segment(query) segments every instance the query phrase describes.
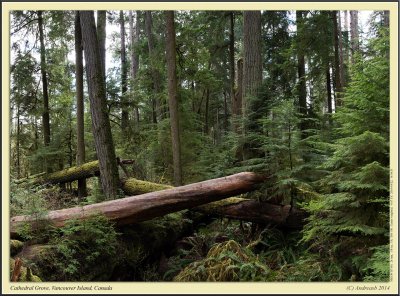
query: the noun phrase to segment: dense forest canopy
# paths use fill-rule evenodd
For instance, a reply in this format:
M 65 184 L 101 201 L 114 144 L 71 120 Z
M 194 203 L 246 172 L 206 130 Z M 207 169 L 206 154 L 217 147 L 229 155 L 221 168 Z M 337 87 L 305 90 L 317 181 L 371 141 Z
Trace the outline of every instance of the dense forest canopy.
M 111 216 L 120 228 L 115 230 L 105 216 L 93 217 L 84 223 L 63 217 L 58 230 L 49 232 L 26 225 L 17 231 L 20 240 L 45 242 L 55 259 L 32 263 L 20 253 L 13 263 L 16 267 L 21 257 L 30 275 L 31 269 L 44 280 L 297 281 L 388 281 L 390 276 L 389 261 L 389 11 L 370 12 L 313 10 L 309 11 L 15 11 L 11 12 L 10 146 L 11 216 L 33 215 L 35 221 L 56 216 L 54 210 L 88 206 L 106 212 L 102 202 L 129 208 L 123 197 L 146 193 L 154 208 L 145 213 L 142 220 L 124 217 Z M 168 194 L 157 190 L 167 190 L 182 198 L 181 203 L 165 199 Z M 207 224 L 199 215 L 225 217 Z M 229 176 L 229 187 L 218 178 Z M 188 185 L 193 195 L 188 194 L 180 185 Z M 360 27 L 360 14 L 368 27 Z M 145 201 L 135 207 L 147 209 Z M 193 213 L 179 211 L 194 207 Z M 225 199 L 243 192 L 244 196 Z M 116 253 L 126 256 L 114 260 Z

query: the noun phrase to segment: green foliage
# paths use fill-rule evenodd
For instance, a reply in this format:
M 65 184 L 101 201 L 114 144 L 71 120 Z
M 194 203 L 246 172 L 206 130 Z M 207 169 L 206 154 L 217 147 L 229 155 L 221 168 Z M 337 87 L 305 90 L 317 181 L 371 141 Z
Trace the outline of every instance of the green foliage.
M 390 257 L 389 259 L 390 250 L 389 245 L 384 245 L 376 247 L 370 249 L 373 251 L 373 255 L 366 261 L 365 266 L 362 270 L 363 276 L 364 274 L 363 280 L 365 281 L 378 282 L 382 282 L 389 281 L 390 277 Z
M 265 281 L 270 275 L 270 271 L 267 266 L 259 262 L 257 256 L 253 254 L 250 250 L 242 247 L 236 242 L 230 239 L 229 241 L 214 245 L 209 251 L 205 259 L 192 263 L 173 279 L 176 281 Z
M 334 141 L 334 152 L 322 167 L 330 171 L 329 175 L 319 181 L 320 190 L 324 193 L 322 197 L 305 204 L 304 209 L 310 212 L 309 222 L 304 229 L 303 241 L 311 243 L 311 248 L 327 250 L 332 249 L 339 258 L 348 258 L 342 262 L 342 269 L 351 268 L 353 276 L 370 280 L 378 279 L 387 277 L 388 271 L 387 260 L 382 260 L 388 256 L 387 237 L 389 230 L 389 140 L 388 136 L 389 126 L 389 62 L 387 54 L 388 44 L 388 35 L 384 35 L 370 40 L 368 58 L 358 60 L 355 64 L 351 75 L 352 79 L 344 95 L 344 106 L 338 109 L 334 117 L 339 124 L 338 131 L 339 138 Z M 367 251 L 370 247 L 375 252 L 371 258 Z M 377 264 L 377 258 L 382 259 L 381 264 Z
M 115 257 L 117 254 L 117 240 L 118 234 L 108 220 L 104 217 L 99 215 L 78 221 L 72 220 L 68 221 L 62 228 L 58 230 L 58 236 L 52 237 L 51 244 L 55 244 L 54 256 L 52 266 L 58 273 L 53 275 L 55 279 L 61 279 L 67 281 L 83 281 L 96 279 L 100 279 L 106 275 L 97 273 L 97 270 L 105 270 L 106 267 L 111 270 L 116 261 Z

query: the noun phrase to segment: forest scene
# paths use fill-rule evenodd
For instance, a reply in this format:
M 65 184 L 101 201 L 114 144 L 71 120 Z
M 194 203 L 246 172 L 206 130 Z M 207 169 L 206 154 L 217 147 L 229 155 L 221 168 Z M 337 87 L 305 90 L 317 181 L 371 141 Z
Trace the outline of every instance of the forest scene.
M 391 279 L 390 258 L 390 198 L 389 11 L 327 10 L 288 11 L 114 10 L 81 11 L 75 10 L 13 10 L 10 14 L 10 281 L 15 282 L 98 282 L 387 282 Z

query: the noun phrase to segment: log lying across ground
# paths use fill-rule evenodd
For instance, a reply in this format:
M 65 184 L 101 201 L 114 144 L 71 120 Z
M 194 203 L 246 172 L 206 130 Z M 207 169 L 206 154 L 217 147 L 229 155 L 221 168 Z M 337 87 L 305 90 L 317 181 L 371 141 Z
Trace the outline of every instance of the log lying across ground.
M 241 198 L 237 197 L 233 197 L 200 206 L 193 209 L 194 210 L 208 215 L 212 215 L 252 222 L 267 224 L 273 224 L 279 227 L 290 229 L 301 229 L 304 225 L 307 214 L 304 210 L 293 208 L 289 205 L 278 205 L 266 202 L 260 202 L 256 200 Z
M 201 205 L 254 190 L 257 186 L 265 180 L 265 177 L 254 173 L 246 172 L 183 186 L 145 194 L 83 206 L 52 211 L 48 212 L 44 219 L 39 219 L 34 216 L 16 216 L 11 218 L 10 229 L 11 237 L 16 237 L 19 227 L 27 222 L 33 225 L 40 224 L 44 220 L 56 227 L 62 227 L 68 219 L 83 219 L 86 217 L 97 214 L 102 214 L 118 225 L 124 225 L 144 221 L 170 213 L 192 208 Z
M 217 201 L 193 208 L 192 210 L 209 215 L 225 217 L 240 220 L 266 224 L 270 223 L 280 227 L 291 229 L 301 229 L 304 225 L 305 219 L 308 215 L 304 210 L 293 208 L 289 205 L 281 205 L 268 202 L 261 202 L 249 199 L 237 197 L 231 197 L 229 198 Z M 138 180 L 133 178 L 129 178 L 122 182 L 122 188 L 125 193 L 129 195 L 142 194 L 172 188 L 173 186 Z
M 75 181 L 81 179 L 89 178 L 95 176 L 99 176 L 100 172 L 99 165 L 99 161 L 98 160 L 94 161 L 88 162 L 80 166 L 76 166 L 52 173 L 48 174 L 42 173 L 25 178 L 12 181 L 16 184 L 26 183 L 33 186 L 43 184 L 52 184 L 65 183 Z M 117 158 L 117 162 L 121 165 L 126 164 L 131 164 L 135 161 L 128 159 L 124 160 Z

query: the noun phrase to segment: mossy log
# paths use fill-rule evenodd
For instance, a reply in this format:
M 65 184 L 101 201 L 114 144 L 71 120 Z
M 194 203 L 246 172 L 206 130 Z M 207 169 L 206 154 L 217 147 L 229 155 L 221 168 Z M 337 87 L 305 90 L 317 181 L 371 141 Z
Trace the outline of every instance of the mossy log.
M 123 225 L 145 221 L 156 217 L 201 205 L 254 190 L 265 180 L 265 177 L 251 172 L 245 172 L 224 177 L 205 181 L 145 194 L 83 206 L 52 211 L 48 212 L 42 219 L 34 216 L 16 216 L 11 218 L 10 227 L 11 238 L 17 236 L 19 227 L 24 226 L 27 222 L 34 228 L 39 224 L 45 222 L 56 227 L 62 227 L 67 220 L 76 219 L 82 219 L 99 213 L 118 225 Z
M 38 177 L 26 179 L 21 179 L 13 181 L 15 184 L 19 184 L 26 183 L 32 186 L 44 184 L 52 184 L 72 182 L 73 181 L 99 175 L 99 161 L 98 160 L 89 162 L 82 165 L 69 168 L 63 170 L 48 174 L 40 174 L 36 176 Z
M 52 184 L 65 183 L 75 181 L 81 179 L 89 178 L 95 176 L 99 176 L 100 172 L 99 165 L 99 160 L 83 163 L 82 165 L 69 168 L 63 170 L 48 174 L 42 173 L 25 178 L 12 181 L 16 184 L 21 184 L 25 183 L 32 186 L 44 184 Z M 128 159 L 124 160 L 117 158 L 117 163 L 121 165 L 126 164 L 131 164 L 135 161 Z

